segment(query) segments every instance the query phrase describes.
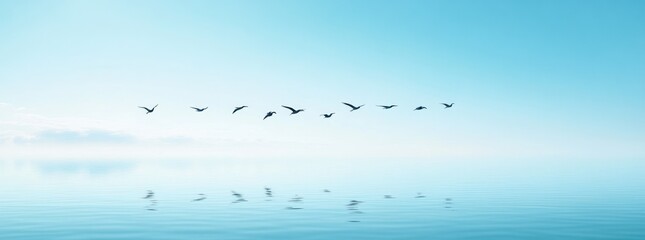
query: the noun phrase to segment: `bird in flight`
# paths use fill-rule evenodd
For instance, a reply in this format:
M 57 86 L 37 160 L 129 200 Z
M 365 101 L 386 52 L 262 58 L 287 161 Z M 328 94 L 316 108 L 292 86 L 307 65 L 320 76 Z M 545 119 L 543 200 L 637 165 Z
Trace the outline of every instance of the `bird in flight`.
M 293 108 L 288 106 L 282 105 L 282 107 L 283 107 L 290 110 L 292 113 L 290 115 L 296 114 L 300 112 L 304 111 L 304 109 L 297 109 L 297 110 Z
M 270 112 L 268 112 L 263 119 L 263 120 L 274 115 L 275 114 L 277 113 L 273 111 Z
M 239 106 L 241 107 L 236 107 L 232 113 L 233 114 L 238 111 L 244 108 L 249 107 L 247 106 Z
M 424 106 L 420 106 L 416 108 L 415 107 L 414 111 L 423 110 L 424 109 L 428 109 Z
M 446 104 L 448 103 L 442 103 L 445 107 L 446 108 L 451 108 L 452 107 L 454 103 Z
M 328 118 L 332 117 L 333 114 L 336 114 L 334 113 L 331 113 L 327 114 L 322 114 L 320 115 L 325 117 L 323 118 Z
M 152 109 L 150 109 L 146 107 L 139 106 L 139 108 L 145 109 L 147 111 L 146 114 L 152 113 L 158 105 L 159 104 L 155 105 Z
M 203 108 L 191 107 L 193 109 L 197 111 L 198 112 L 202 112 L 207 109 L 209 108 L 207 107 Z
M 396 105 L 388 105 L 390 106 L 382 105 L 376 105 L 383 108 L 384 109 L 390 109 L 398 106 Z
M 364 107 L 364 104 L 359 106 L 355 106 L 351 104 L 345 102 L 341 102 L 344 104 L 352 108 L 352 110 L 350 110 L 350 112 L 353 111 L 360 109 L 363 105 Z

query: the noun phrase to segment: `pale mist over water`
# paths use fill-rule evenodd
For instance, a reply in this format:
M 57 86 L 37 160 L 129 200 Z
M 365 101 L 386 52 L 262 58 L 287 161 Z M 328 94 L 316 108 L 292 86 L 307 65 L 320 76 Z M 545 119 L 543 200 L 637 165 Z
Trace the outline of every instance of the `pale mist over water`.
M 194 159 L 69 159 L 3 159 L 0 163 L 0 213 L 0 239 L 364 239 L 582 239 L 642 239 L 645 235 L 639 223 L 645 221 L 645 178 L 641 173 L 645 164 L 636 160 L 534 160 L 412 159 L 265 159 L 260 160 Z M 245 202 L 232 195 L 232 191 L 242 194 Z M 153 197 L 144 200 L 148 190 L 155 192 Z

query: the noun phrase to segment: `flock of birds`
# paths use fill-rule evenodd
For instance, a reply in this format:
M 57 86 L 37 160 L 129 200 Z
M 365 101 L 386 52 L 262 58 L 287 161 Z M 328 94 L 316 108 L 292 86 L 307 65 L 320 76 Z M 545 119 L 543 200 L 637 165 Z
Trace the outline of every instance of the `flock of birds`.
M 158 202 L 155 197 L 155 193 L 151 190 L 147 190 L 147 192 L 142 199 L 149 200 L 149 204 L 146 206 L 146 210 L 151 211 L 157 211 L 157 204 Z M 363 214 L 364 212 L 359 209 L 360 204 L 364 203 L 364 201 L 356 200 L 351 200 L 345 205 L 349 213 L 356 214 Z M 242 194 L 235 191 L 231 191 L 231 196 L 233 197 L 233 201 L 230 203 L 238 203 L 247 202 L 247 201 Z M 270 187 L 264 187 L 265 195 L 267 201 L 271 201 L 274 196 L 273 191 Z M 296 195 L 288 200 L 289 203 L 302 203 L 304 198 L 298 195 Z M 207 199 L 206 195 L 201 192 L 198 196 L 190 201 L 193 202 L 197 202 L 202 201 Z M 444 208 L 452 208 L 452 198 L 444 198 Z M 295 206 L 289 206 L 284 209 L 288 210 L 300 210 L 304 208 Z M 413 198 L 426 198 L 426 196 L 421 193 L 417 193 L 417 195 Z M 391 195 L 384 195 L 383 197 L 386 199 L 394 199 L 395 197 Z M 330 189 L 324 189 L 323 192 L 326 193 L 331 193 Z M 355 220 L 350 220 L 347 222 L 359 222 L 361 221 Z
M 282 107 L 291 111 L 290 115 L 298 114 L 305 111 L 305 109 L 298 109 L 288 106 L 282 105 Z M 366 104 L 360 105 L 355 105 L 345 102 L 341 103 L 351 108 L 350 112 L 358 110 Z M 158 104 L 151 108 L 140 106 L 138 107 L 145 110 L 147 114 L 153 113 L 158 106 Z M 386 110 L 398 107 L 398 105 L 376 105 L 376 106 Z M 243 106 L 235 107 L 231 114 L 234 114 L 243 109 L 249 107 L 245 105 Z M 268 111 L 264 117 L 263 120 L 278 113 L 275 111 Z M 198 112 L 202 112 L 208 109 L 208 107 L 201 108 L 195 107 L 189 107 Z M 324 113 L 319 116 L 326 118 L 330 118 L 336 113 L 332 112 L 333 113 Z M 427 109 L 427 107 L 423 106 L 419 106 L 415 108 L 414 107 L 413 111 L 417 111 Z M 451 108 L 454 103 L 440 103 L 446 108 Z
M 155 198 L 155 193 L 149 189 L 147 193 L 143 198 L 150 201 L 146 208 L 148 211 L 156 211 L 157 201 Z M 355 200 L 351 200 L 346 206 L 348 211 L 351 213 L 363 213 L 359 208 L 360 204 L 364 203 L 363 201 Z M 248 202 L 247 201 L 242 194 L 234 191 L 230 192 L 234 199 L 232 203 Z M 305 111 L 305 109 L 297 109 L 283 104 L 282 107 L 290 111 L 290 115 L 298 114 Z M 355 105 L 345 102 L 341 103 L 351 108 L 350 112 L 358 110 L 365 106 L 365 104 L 361 105 Z M 191 200 L 194 202 L 202 201 L 207 199 L 206 194 L 201 193 L 195 198 Z M 288 201 L 291 203 L 299 203 L 303 201 L 303 197 L 296 195 Z M 266 198 L 273 198 L 273 192 L 270 187 L 264 187 Z M 138 107 L 145 110 L 147 114 L 153 113 L 158 106 L 158 104 L 151 108 L 140 106 Z M 375 105 L 387 111 L 388 110 L 397 107 L 399 105 Z M 451 208 L 452 200 L 451 198 L 445 198 L 445 208 Z M 189 107 L 198 112 L 203 112 L 208 109 L 208 107 L 198 108 L 200 107 Z M 245 105 L 243 106 L 235 107 L 232 114 L 249 107 Z M 275 111 L 269 111 L 263 118 L 263 120 L 278 113 Z M 332 112 L 330 113 L 326 113 L 319 115 L 325 118 L 330 118 L 336 113 Z M 453 103 L 441 103 L 444 107 L 444 109 L 453 107 Z M 413 109 L 413 111 L 418 111 L 426 109 L 428 108 L 424 106 L 419 106 Z M 299 207 L 289 206 L 286 210 L 299 210 L 304 208 Z M 414 198 L 425 198 L 426 196 L 418 192 Z M 396 198 L 391 195 L 384 195 L 384 199 L 391 199 Z M 329 193 L 332 192 L 325 188 L 322 192 Z M 351 220 L 348 222 L 360 222 L 355 220 Z

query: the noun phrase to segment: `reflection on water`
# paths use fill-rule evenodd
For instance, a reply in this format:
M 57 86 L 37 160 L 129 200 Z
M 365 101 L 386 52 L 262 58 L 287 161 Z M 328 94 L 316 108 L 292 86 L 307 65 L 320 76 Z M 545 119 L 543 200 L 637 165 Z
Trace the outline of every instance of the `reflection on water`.
M 0 239 L 429 239 L 644 239 L 645 233 L 640 224 L 645 221 L 645 179 L 640 173 L 645 165 L 641 161 L 579 162 L 547 161 L 535 162 L 489 161 L 369 160 L 326 161 L 278 160 L 91 160 L 0 160 Z
M 134 166 L 134 162 L 122 161 L 94 161 L 90 162 L 84 161 L 50 161 L 40 162 L 34 162 L 34 166 L 38 168 L 39 172 L 46 174 L 69 174 L 86 173 L 90 175 L 110 174 L 119 171 L 126 171 L 132 169 Z

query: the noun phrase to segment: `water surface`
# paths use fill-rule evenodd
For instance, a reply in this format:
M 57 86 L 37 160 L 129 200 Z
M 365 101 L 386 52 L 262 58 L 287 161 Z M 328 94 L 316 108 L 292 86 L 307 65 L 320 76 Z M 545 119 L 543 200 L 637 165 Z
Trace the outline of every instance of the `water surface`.
M 407 160 L 400 159 L 312 161 L 299 159 L 283 160 L 181 160 L 84 159 L 66 160 L 3 159 L 0 163 L 0 239 L 645 239 L 645 231 L 641 224 L 645 221 L 645 177 L 640 176 L 645 165 L 637 160 L 608 161 L 590 160 L 562 161 L 542 161 Z M 237 202 L 231 191 L 240 192 L 246 201 Z M 151 199 L 143 199 L 148 189 L 156 193 Z M 197 202 L 198 194 L 204 194 L 207 198 Z M 271 187 L 271 197 L 266 194 L 264 187 Z M 352 200 L 362 201 L 350 207 Z

